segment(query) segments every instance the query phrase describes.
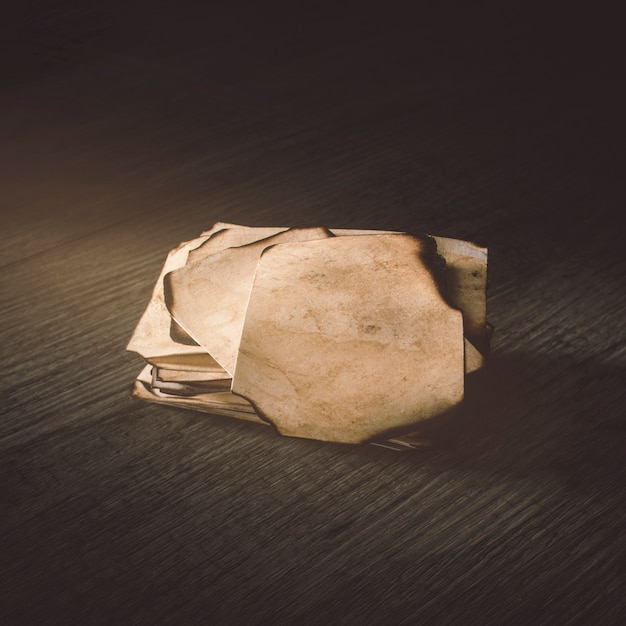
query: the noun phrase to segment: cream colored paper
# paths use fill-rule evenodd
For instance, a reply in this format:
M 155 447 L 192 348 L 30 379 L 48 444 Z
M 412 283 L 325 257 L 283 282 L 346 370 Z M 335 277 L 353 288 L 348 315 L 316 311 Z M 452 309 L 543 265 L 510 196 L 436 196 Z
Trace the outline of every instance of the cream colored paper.
M 272 424 L 280 434 L 350 443 L 380 439 L 445 414 L 462 403 L 464 376 L 482 367 L 488 351 L 490 332 L 486 319 L 487 250 L 468 242 L 440 237 L 418 237 L 382 231 L 269 228 L 255 228 L 219 223 L 196 239 L 182 244 L 169 254 L 147 308 L 127 348 L 141 354 L 148 363 L 136 382 L 133 392 L 139 398 Z M 421 442 L 414 437 L 393 436 L 392 447 L 417 447 Z

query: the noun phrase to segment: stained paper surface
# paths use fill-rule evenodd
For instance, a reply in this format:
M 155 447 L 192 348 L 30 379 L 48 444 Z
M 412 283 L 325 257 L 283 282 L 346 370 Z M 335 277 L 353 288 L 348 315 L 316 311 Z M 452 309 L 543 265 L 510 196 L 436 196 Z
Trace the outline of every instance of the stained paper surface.
M 279 434 L 346 443 L 392 440 L 391 446 L 414 447 L 422 442 L 404 434 L 456 409 L 463 401 L 465 376 L 483 366 L 489 347 L 490 329 L 486 319 L 487 250 L 468 242 L 446 238 L 377 231 L 273 228 L 255 228 L 219 223 L 196 239 L 183 243 L 169 254 L 148 306 L 127 348 L 140 354 L 148 362 L 135 383 L 133 393 L 140 398 L 274 425 Z

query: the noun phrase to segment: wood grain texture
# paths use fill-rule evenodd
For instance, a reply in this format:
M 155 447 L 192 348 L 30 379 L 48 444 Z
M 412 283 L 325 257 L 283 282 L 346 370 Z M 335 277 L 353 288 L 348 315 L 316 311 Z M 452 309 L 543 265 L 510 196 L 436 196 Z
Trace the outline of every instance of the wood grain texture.
M 209 9 L 113 3 L 26 3 L 8 12 L 0 88 L 1 264 L 0 361 L 0 621 L 7 624 L 136 623 L 293 624 L 617 624 L 623 621 L 625 534 L 625 263 L 623 249 L 623 121 L 611 16 L 544 13 L 537 19 L 518 8 L 495 11 L 495 2 L 470 9 L 420 10 L 417 16 L 372 11 L 216 3 Z M 490 366 L 471 378 L 465 412 L 436 435 L 433 448 L 402 454 L 382 449 L 279 438 L 267 427 L 131 400 L 128 391 L 142 361 L 124 350 L 169 249 L 220 221 L 249 224 L 394 229 L 474 240 L 490 248 L 489 320 L 497 327 Z

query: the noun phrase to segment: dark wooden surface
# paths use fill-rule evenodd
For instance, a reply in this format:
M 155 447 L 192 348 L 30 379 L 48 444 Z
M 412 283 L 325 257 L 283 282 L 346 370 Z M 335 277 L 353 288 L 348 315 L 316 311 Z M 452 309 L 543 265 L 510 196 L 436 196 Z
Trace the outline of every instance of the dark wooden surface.
M 5 16 L 0 84 L 1 265 L 0 620 L 3 624 L 133 623 L 280 624 L 620 624 L 624 617 L 625 488 L 624 369 L 624 154 L 618 21 L 604 12 L 575 14 L 490 3 L 400 13 L 386 4 L 375 9 L 227 4 L 174 10 L 161 3 L 68 3 L 20 3 Z M 142 361 L 124 350 L 168 249 L 220 220 L 255 225 L 317 225 L 408 230 L 476 240 L 490 247 L 489 318 L 496 327 L 490 367 L 469 385 L 466 411 L 431 449 L 402 454 L 366 446 L 351 447 L 278 437 L 262 426 L 130 400 L 128 388 Z

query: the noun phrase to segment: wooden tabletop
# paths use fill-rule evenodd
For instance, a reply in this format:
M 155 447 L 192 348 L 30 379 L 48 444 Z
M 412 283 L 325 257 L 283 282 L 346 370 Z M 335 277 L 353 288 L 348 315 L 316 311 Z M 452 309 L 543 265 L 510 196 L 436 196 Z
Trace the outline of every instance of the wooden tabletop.
M 3 624 L 619 624 L 625 612 L 625 381 L 624 136 L 616 21 L 608 15 L 544 13 L 539 18 L 521 7 L 502 10 L 497 3 L 400 13 L 385 5 L 375 10 L 233 3 L 171 8 L 147 2 L 66 2 L 17 5 L 6 19 L 0 81 L 1 256 L 0 617 Z M 425 449 L 406 453 L 280 437 L 260 425 L 132 400 L 128 390 L 143 361 L 124 349 L 169 249 L 216 223 L 389 229 L 469 239 L 490 247 L 489 319 L 496 328 L 489 367 L 468 381 L 464 413 Z

